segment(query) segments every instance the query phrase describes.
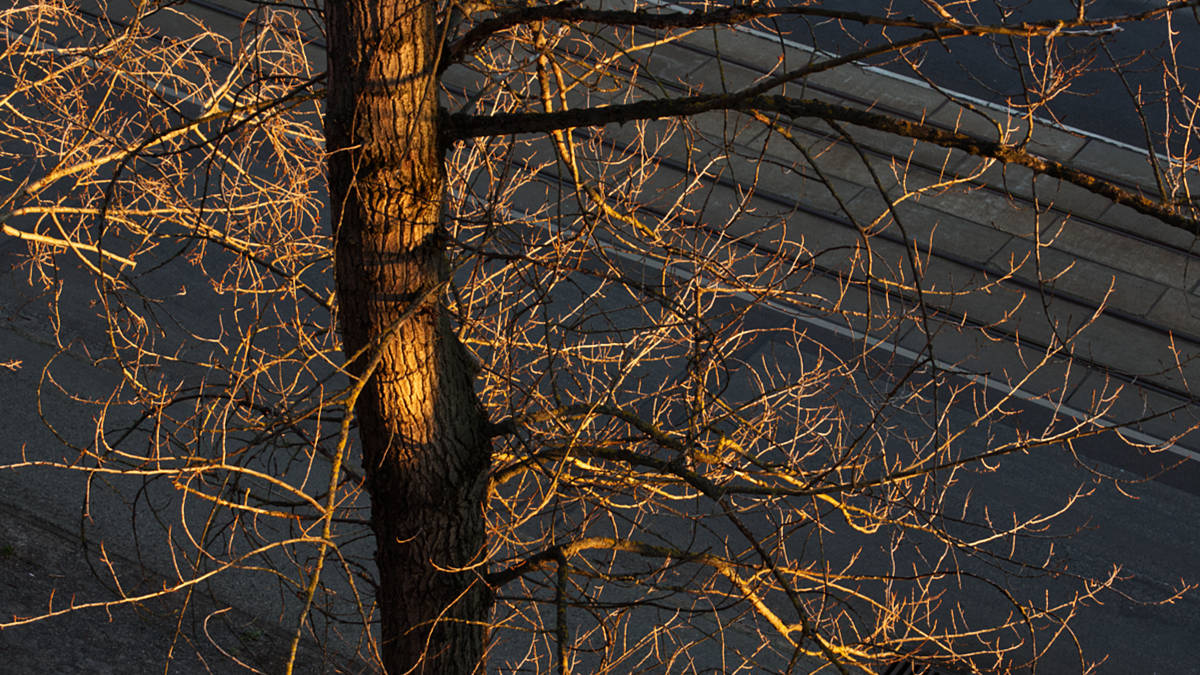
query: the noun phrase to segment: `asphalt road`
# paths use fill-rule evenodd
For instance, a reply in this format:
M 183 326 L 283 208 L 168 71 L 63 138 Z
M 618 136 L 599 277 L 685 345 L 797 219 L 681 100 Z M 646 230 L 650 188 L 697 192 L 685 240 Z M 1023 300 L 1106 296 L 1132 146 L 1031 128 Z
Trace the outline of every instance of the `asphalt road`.
M 1075 66 L 1086 69 L 1066 91 L 1050 99 L 1040 116 L 1143 148 L 1147 143 L 1147 129 L 1160 151 L 1166 120 L 1163 96 L 1165 67 L 1180 75 L 1186 92 L 1195 97 L 1200 86 L 1200 20 L 1191 12 L 1178 12 L 1170 25 L 1166 19 L 1126 24 L 1121 31 L 1103 37 L 1060 36 L 1048 61 L 1044 42 L 1034 42 L 1032 52 L 1040 62 L 1032 65 L 1022 57 L 1024 44 L 1004 38 L 986 39 L 967 37 L 921 46 L 910 51 L 911 65 L 890 58 L 875 63 L 893 72 L 931 81 L 952 90 L 999 104 L 1024 104 L 1023 91 L 1042 74 L 1047 86 Z M 880 29 L 859 24 L 793 20 L 780 22 L 779 28 L 794 40 L 839 54 L 855 50 L 857 40 L 880 40 Z M 983 0 L 971 3 L 976 22 L 993 23 L 1002 20 L 1001 5 L 1011 9 L 1009 21 L 1040 21 L 1074 16 L 1076 3 L 1065 0 L 1030 2 Z M 846 0 L 834 4 L 838 10 L 878 14 L 888 7 L 896 16 L 911 16 L 925 21 L 938 18 L 921 0 Z M 1146 0 L 1098 0 L 1088 5 L 1087 17 L 1097 18 L 1142 12 L 1163 4 Z M 913 30 L 890 30 L 887 34 L 898 39 L 914 34 Z M 1114 72 L 1113 62 L 1123 64 L 1124 80 Z M 963 12 L 961 3 L 943 3 L 952 11 Z M 1175 114 L 1184 112 L 1175 98 L 1171 101 Z M 1168 29 L 1174 29 L 1174 61 Z M 1133 95 L 1141 92 L 1144 105 L 1138 106 Z
M 963 519 L 981 522 L 1003 511 L 1002 520 L 1056 512 L 1075 495 L 1082 495 L 1062 517 L 1011 552 L 1035 567 L 1052 552 L 1063 560 L 1063 576 L 1053 579 L 1035 573 L 1005 572 L 984 559 L 958 558 L 963 571 L 985 575 L 1014 597 L 1034 601 L 1061 600 L 1085 589 L 1084 579 L 1098 579 L 1119 568 L 1123 581 L 1099 597 L 1101 604 L 1085 603 L 1070 624 L 1088 659 L 1094 662 L 1108 654 L 1099 673 L 1200 673 L 1200 661 L 1188 658 L 1187 646 L 1200 628 L 1200 598 L 1194 592 L 1165 605 L 1153 604 L 1170 597 L 1183 581 L 1200 581 L 1192 560 L 1200 542 L 1200 500 L 1195 491 L 1185 491 L 1096 459 L 1101 456 L 1128 458 L 1136 453 L 1113 434 L 1097 438 L 1087 447 L 1050 446 L 1003 458 L 993 470 L 982 464 L 958 475 L 946 511 L 954 513 L 953 503 L 961 503 Z M 857 574 L 886 573 L 912 561 L 887 537 L 859 536 L 845 528 L 825 540 L 821 553 L 833 564 L 857 558 Z M 1016 406 L 1016 415 L 966 434 L 961 441 L 963 452 L 976 452 L 1023 433 L 1037 432 L 1048 419 L 1044 409 Z M 814 349 L 802 349 L 803 360 L 797 360 L 791 337 L 777 333 L 737 357 L 741 363 L 769 363 L 786 377 L 801 378 L 805 363 L 815 363 L 820 356 Z M 963 578 L 948 588 L 942 607 L 961 602 L 978 618 L 992 601 L 997 614 L 1007 611 L 1006 598 L 993 586 Z M 1080 671 L 1080 655 L 1070 639 L 1059 641 L 1041 657 L 1038 672 L 1056 674 Z M 897 412 L 885 421 L 893 438 L 919 438 L 928 433 L 928 418 Z M 809 323 L 804 344 L 854 352 L 856 343 L 815 323 Z M 767 326 L 804 316 L 762 306 L 754 308 L 746 324 Z M 841 408 L 860 424 L 878 412 L 856 395 L 843 397 Z M 728 397 L 735 408 L 740 397 L 750 398 L 754 389 L 732 376 Z M 949 427 L 964 426 L 974 413 L 964 405 L 949 410 Z M 972 528 L 955 532 L 965 538 Z M 725 536 L 739 537 L 730 527 Z
M 998 470 L 961 473 L 958 492 L 965 503 L 968 494 L 977 517 L 983 508 L 1013 508 L 1024 514 L 1057 510 L 1078 488 L 1088 492 L 1054 528 L 1020 554 L 1034 562 L 1051 547 L 1068 562 L 1069 572 L 1084 577 L 1102 576 L 1116 565 L 1128 579 L 1119 587 L 1127 594 L 1105 593 L 1102 605 L 1087 604 L 1072 625 L 1091 657 L 1110 656 L 1101 673 L 1200 673 L 1200 663 L 1186 659 L 1188 645 L 1200 627 L 1200 604 L 1194 594 L 1162 607 L 1142 603 L 1167 598 L 1182 580 L 1197 581 L 1193 554 L 1200 546 L 1200 505 L 1195 495 L 1100 464 L 1092 465 L 1130 481 L 1118 489 L 1110 482 L 1096 480 L 1065 448 L 1052 447 L 1002 461 Z M 0 578 L 17 585 L 23 577 L 38 582 L 7 598 L 0 611 L 31 612 L 51 589 L 84 602 L 105 597 L 85 564 L 60 562 L 74 559 L 69 547 L 28 543 L 46 538 L 38 532 L 44 522 L 55 523 L 54 531 L 79 531 L 83 485 L 75 478 L 54 471 L 0 473 L 0 502 L 10 504 L 3 543 L 14 547 L 13 559 L 0 566 Z M 40 366 L 56 351 L 31 315 L 17 313 L 0 332 L 0 348 L 6 357 L 24 360 L 25 368 L 5 375 L 0 401 L 7 412 L 4 423 L 5 442 L 1 462 L 13 461 L 22 452 L 53 457 L 55 440 L 45 432 L 31 396 L 41 375 Z M 153 663 L 153 653 L 164 654 L 174 628 L 173 621 L 118 613 L 115 624 L 97 620 L 103 612 L 77 615 L 91 637 L 80 645 L 89 660 L 102 660 L 116 649 L 130 649 L 140 662 Z M 128 503 L 138 488 L 133 484 L 127 494 L 115 483 L 94 497 L 87 528 L 94 542 L 103 539 L 113 552 L 135 550 Z M 236 614 L 241 626 L 255 625 L 255 616 L 270 622 L 281 613 L 274 585 L 246 576 L 217 585 L 218 609 L 231 605 L 246 611 Z M 824 553 L 833 560 L 859 559 L 860 569 L 888 568 L 892 561 L 889 541 L 850 537 L 830 538 Z M 43 649 L 59 630 L 70 635 L 77 623 L 49 623 L 27 629 L 14 629 L 3 637 Z M 55 375 L 73 389 L 93 388 L 103 372 L 61 359 Z M 1044 673 L 1078 672 L 1078 657 L 1066 640 L 1044 657 Z M 1046 580 L 1018 574 L 1004 577 L 1004 587 L 1016 597 L 1035 598 Z M 165 550 L 149 551 L 144 545 L 140 564 L 169 578 L 172 560 Z M 1010 425 L 1002 424 L 964 438 L 967 447 L 978 447 L 1016 432 Z M 0 305 L 16 309 L 24 300 L 14 275 L 9 275 L 0 294 Z M 966 584 L 957 599 L 977 606 L 980 597 L 995 597 L 998 612 L 1003 608 L 994 590 Z M 82 408 L 74 421 L 59 430 L 74 437 L 87 437 L 91 421 Z M 897 415 L 888 421 L 902 433 L 921 434 L 922 420 Z M 1051 597 L 1061 599 L 1080 589 L 1079 583 L 1065 578 L 1052 584 Z M 700 646 L 695 655 L 700 663 L 715 663 L 722 657 L 715 643 Z M 142 542 L 160 540 L 164 532 L 148 518 L 139 525 Z M 127 621 L 143 635 L 136 646 L 106 637 L 128 634 Z M 771 350 L 781 346 L 766 341 L 742 358 L 772 357 Z M 92 339 L 99 327 L 75 321 L 78 339 Z M 752 321 L 776 324 L 782 318 L 760 307 Z M 226 647 L 257 633 L 242 628 L 229 633 Z M 664 527 L 667 536 L 679 536 L 674 524 L 650 522 L 648 528 Z M 800 361 L 775 361 L 780 369 L 800 372 Z M 710 525 L 718 536 L 740 537 L 716 523 Z M 55 420 L 70 420 L 66 407 L 54 408 Z M 820 335 L 811 336 L 836 346 L 837 335 Z M 503 653 L 523 654 L 520 645 L 510 645 Z M 32 512 L 39 517 L 13 527 Z M 855 412 L 859 419 L 871 413 L 866 408 Z
M 1165 607 L 1150 607 L 1141 602 L 1165 597 L 1180 579 L 1195 581 L 1194 553 L 1200 545 L 1200 520 L 1193 517 L 1200 505 L 1194 495 L 1154 481 L 1124 485 L 1125 495 L 1107 482 L 1096 483 L 1064 448 L 1049 448 L 1042 452 L 1010 459 L 996 472 L 981 472 L 964 477 L 963 489 L 971 494 L 974 504 L 1015 505 L 1026 513 L 1053 510 L 1080 485 L 1093 493 L 1078 503 L 1062 526 L 1062 532 L 1080 530 L 1071 539 L 1053 539 L 1055 549 L 1069 560 L 1073 573 L 1096 577 L 1117 564 L 1131 578 L 1124 587 L 1129 596 L 1106 595 L 1104 605 L 1085 607 L 1075 622 L 1075 630 L 1094 650 L 1112 649 L 1111 657 L 1100 672 L 1184 673 L 1200 671 L 1200 663 L 1188 659 L 1187 651 L 1200 627 L 1200 604 L 1193 595 Z M 6 374 L 0 400 L 6 411 L 2 462 L 14 461 L 28 446 L 52 453 L 54 440 L 44 429 L 31 394 L 41 375 L 39 366 L 57 351 L 39 316 L 23 311 L 29 299 L 19 271 L 9 271 L 0 285 L 0 306 L 4 307 L 6 323 L 0 333 L 0 355 L 25 361 L 25 369 Z M 0 474 L 0 495 L 65 528 L 78 528 L 82 487 L 50 471 Z M 116 545 L 129 544 L 132 538 L 128 510 L 118 494 L 95 509 L 92 518 L 101 534 Z M 261 617 L 280 612 L 278 600 L 271 600 L 271 590 L 258 587 L 253 579 L 221 589 Z M 92 386 L 105 374 L 81 362 L 62 371 L 82 390 Z M 1069 672 L 1076 659 L 1069 649 L 1048 654 L 1044 673 Z M 67 432 L 86 438 L 91 428 L 91 418 L 82 411 Z M 102 327 L 80 321 L 75 327 L 83 341 L 102 338 Z M 1039 581 L 1014 578 L 1010 589 L 1019 594 L 1035 593 Z M 22 564 L 13 568 L 23 575 L 39 561 L 21 548 L 15 552 Z M 170 557 L 164 554 L 141 562 L 162 572 L 170 572 Z M 847 555 L 862 542 L 846 541 L 830 555 Z M 897 418 L 896 424 L 911 425 L 910 433 L 920 433 L 920 420 Z M 886 545 L 871 543 L 867 555 L 887 556 Z M 1017 433 L 1009 425 L 1000 425 L 992 431 L 1000 437 Z M 144 523 L 146 537 L 163 535 L 154 523 Z M 769 308 L 760 308 L 762 322 L 779 321 Z M 990 441 L 983 433 L 969 437 L 968 442 L 982 444 Z M 1034 557 L 1045 549 L 1031 549 L 1026 553 Z M 8 518 L 20 518 L 19 511 L 9 511 Z M 58 588 L 68 588 L 69 581 L 57 581 Z M 1072 593 L 1069 583 L 1056 591 Z M 800 364 L 786 363 L 780 367 L 795 368 Z M 833 344 L 837 335 L 824 336 Z M 1132 480 L 1137 476 L 1115 472 Z

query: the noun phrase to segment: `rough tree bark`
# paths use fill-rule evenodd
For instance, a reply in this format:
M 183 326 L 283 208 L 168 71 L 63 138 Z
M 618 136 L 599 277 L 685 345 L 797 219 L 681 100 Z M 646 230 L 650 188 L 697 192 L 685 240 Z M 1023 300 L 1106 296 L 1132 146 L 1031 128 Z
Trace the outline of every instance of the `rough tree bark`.
M 490 452 L 486 421 L 475 392 L 472 362 L 452 331 L 439 299 L 448 271 L 439 230 L 445 178 L 438 138 L 434 4 L 423 0 L 345 0 L 326 3 L 329 54 L 326 128 L 340 326 L 351 375 L 370 377 L 355 407 L 370 492 L 379 571 L 378 608 L 382 619 L 383 663 L 390 673 L 469 673 L 481 668 L 489 595 L 472 566 L 481 560 L 484 541 L 483 495 Z

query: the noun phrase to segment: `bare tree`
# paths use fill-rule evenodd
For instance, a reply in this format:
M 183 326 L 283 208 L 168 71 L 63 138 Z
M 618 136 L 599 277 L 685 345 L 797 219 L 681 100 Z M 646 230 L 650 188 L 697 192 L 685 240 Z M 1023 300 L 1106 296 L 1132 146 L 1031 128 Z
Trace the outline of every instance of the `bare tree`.
M 140 556 L 173 561 L 167 585 L 131 591 L 131 571 L 99 555 L 119 598 L 51 605 L 45 615 L 5 621 L 4 629 L 71 611 L 196 593 L 225 577 L 273 580 L 291 640 L 286 670 L 309 667 L 296 654 L 309 638 L 328 646 L 333 664 L 355 661 L 393 673 L 517 672 L 870 671 L 901 660 L 987 671 L 1027 666 L 1069 642 L 1083 667 L 1101 655 L 1076 644 L 1071 617 L 1115 586 L 1119 573 L 1074 573 L 1041 538 L 1072 530 L 1056 524 L 1087 488 L 1066 486 L 1055 508 L 971 501 L 974 488 L 1012 454 L 1072 451 L 1074 441 L 1109 432 L 1116 380 L 1085 410 L 1064 406 L 1066 381 L 1089 358 L 1074 351 L 1109 299 L 1065 307 L 1046 251 L 1070 214 L 1054 206 L 1072 188 L 1190 233 L 1199 232 L 1186 177 L 1196 151 L 1175 141 L 1196 110 L 1185 72 L 1168 57 L 1157 61 L 1163 120 L 1138 99 L 1156 185 L 1137 188 L 1046 150 L 1058 100 L 1078 91 L 1077 78 L 1109 71 L 1128 85 L 1136 67 L 1109 52 L 1106 39 L 1123 26 L 1194 23 L 1195 2 L 1171 2 L 1136 15 L 1094 17 L 1086 2 L 1037 22 L 971 1 L 857 13 L 831 5 L 441 4 L 408 0 L 329 0 L 324 7 L 265 3 L 233 21 L 210 6 L 139 4 L 127 16 L 44 0 L 3 10 L 3 232 L 28 246 L 22 263 L 47 323 L 33 330 L 58 347 L 39 375 L 38 411 L 63 445 L 6 459 L 5 472 L 43 467 L 81 476 L 85 531 L 106 499 L 132 508 Z M 960 199 L 1019 204 L 1030 257 L 973 269 L 936 231 Z M 929 80 L 925 95 L 960 112 L 949 122 L 837 97 L 818 83 L 865 62 L 906 67 Z M 1008 69 L 1006 109 L 947 91 L 922 61 L 964 43 Z M 1018 352 L 1006 370 L 972 371 L 944 341 L 948 331 L 981 345 L 980 359 Z M 797 47 L 783 38 L 805 32 L 838 42 L 839 53 Z M 82 414 L 95 422 L 80 436 L 62 421 Z M 143 533 L 146 519 L 162 525 L 157 539 Z M 1021 421 L 1032 400 L 1044 414 Z

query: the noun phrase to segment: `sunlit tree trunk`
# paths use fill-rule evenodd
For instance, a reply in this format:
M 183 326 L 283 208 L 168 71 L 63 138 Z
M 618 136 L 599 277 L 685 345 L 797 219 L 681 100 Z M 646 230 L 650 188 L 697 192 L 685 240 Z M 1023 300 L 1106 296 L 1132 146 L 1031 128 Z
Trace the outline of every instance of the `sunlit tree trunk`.
M 340 325 L 346 354 L 351 358 L 351 373 L 362 374 L 377 351 L 382 358 L 355 406 L 373 510 L 380 584 L 377 597 L 382 624 L 382 655 L 389 673 L 467 673 L 480 670 L 489 597 L 476 572 L 484 541 L 482 507 L 489 448 L 485 421 L 473 387 L 474 371 L 440 304 L 440 286 L 448 274 L 439 228 L 445 179 L 438 139 L 434 3 L 413 0 L 331 0 L 326 4 L 329 53 L 326 127 Z

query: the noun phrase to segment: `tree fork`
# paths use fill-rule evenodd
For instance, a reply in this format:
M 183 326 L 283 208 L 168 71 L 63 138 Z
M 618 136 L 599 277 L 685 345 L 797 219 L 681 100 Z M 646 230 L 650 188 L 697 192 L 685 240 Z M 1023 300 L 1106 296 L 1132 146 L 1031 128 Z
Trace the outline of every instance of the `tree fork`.
M 379 362 L 355 406 L 376 536 L 383 663 L 389 673 L 470 673 L 480 671 L 491 596 L 476 569 L 484 547 L 483 506 L 490 455 L 490 428 L 475 393 L 473 364 L 455 335 L 436 289 L 449 275 L 439 228 L 445 183 L 438 129 L 435 4 L 418 0 L 332 0 L 325 6 L 329 49 L 326 126 L 331 217 L 335 235 L 335 263 L 339 322 L 350 375 L 361 375 L 369 357 L 352 358 L 363 350 L 381 350 Z

